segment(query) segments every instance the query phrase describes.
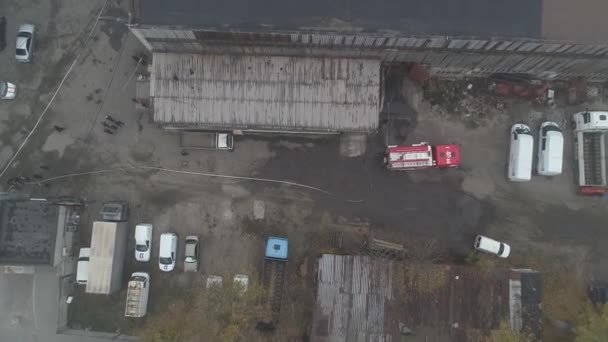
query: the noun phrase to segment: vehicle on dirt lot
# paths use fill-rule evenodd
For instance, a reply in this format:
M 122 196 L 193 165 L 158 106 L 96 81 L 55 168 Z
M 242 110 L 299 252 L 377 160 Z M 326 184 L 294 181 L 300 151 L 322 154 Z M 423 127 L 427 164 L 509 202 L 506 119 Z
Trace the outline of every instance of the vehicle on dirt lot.
M 558 175 L 562 173 L 563 155 L 563 135 L 561 130 L 555 122 L 546 121 L 541 124 L 539 135 L 538 160 L 537 171 L 539 175 L 550 176 Z
M 508 180 L 515 182 L 523 182 L 530 181 L 531 179 L 533 156 L 533 138 L 529 126 L 519 123 L 512 125 L 511 132 L 511 136 L 510 151 L 508 169 Z
M 135 260 L 143 262 L 147 262 L 150 260 L 151 252 L 151 244 L 152 238 L 153 228 L 152 224 L 143 223 L 136 225 L 135 230 Z
M 459 166 L 460 151 L 458 145 L 452 144 L 432 146 L 425 142 L 411 145 L 389 145 L 384 154 L 384 162 L 388 170 L 392 171 L 421 169 L 433 167 L 442 168 L 456 167 Z
M 483 252 L 496 255 L 502 258 L 507 258 L 510 253 L 510 247 L 508 244 L 501 242 L 495 240 L 481 235 L 479 235 L 475 238 L 474 247 L 475 249 Z
M 17 33 L 16 44 L 16 53 L 15 55 L 17 62 L 28 63 L 32 61 L 33 54 L 34 36 L 35 26 L 31 24 L 24 24 L 19 27 L 19 32 Z
M 88 281 L 89 270 L 90 256 L 90 248 L 80 248 L 79 255 L 77 263 L 76 282 L 81 285 L 86 285 Z
M 0 81 L 0 99 L 14 99 L 16 96 L 16 86 L 12 83 L 4 81 Z
M 586 111 L 573 114 L 573 122 L 575 137 L 575 150 L 574 157 L 578 164 L 575 168 L 580 194 L 602 194 L 608 192 L 607 173 L 607 141 L 606 136 L 608 132 L 608 111 Z
M 144 317 L 147 311 L 147 304 L 149 295 L 149 291 L 150 283 L 149 285 L 150 278 L 149 274 L 145 272 L 136 272 L 132 274 L 128 284 L 125 308 L 125 317 L 133 317 L 137 318 Z
M 159 267 L 161 271 L 170 272 L 175 268 L 176 255 L 177 247 L 177 235 L 174 233 L 164 233 L 160 235 L 159 254 Z
M 199 242 L 199 237 L 194 235 L 190 235 L 186 237 L 185 245 L 184 260 L 184 272 L 194 272 L 198 271 Z
M 260 300 L 263 307 L 260 313 L 261 315 L 256 326 L 259 330 L 274 330 L 279 322 L 281 310 L 283 290 L 285 285 L 285 281 L 288 251 L 288 241 L 286 237 L 272 236 L 268 236 L 266 244 L 262 278 L 263 294 Z
M 234 139 L 232 134 L 227 132 L 190 131 L 180 131 L 180 147 L 184 149 L 195 149 L 218 150 L 232 151 L 234 148 Z

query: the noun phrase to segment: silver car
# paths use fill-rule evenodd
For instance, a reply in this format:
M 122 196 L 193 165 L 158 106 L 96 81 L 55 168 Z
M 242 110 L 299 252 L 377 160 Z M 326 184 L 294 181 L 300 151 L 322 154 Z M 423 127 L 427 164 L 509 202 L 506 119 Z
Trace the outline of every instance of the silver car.
M 24 24 L 20 26 L 16 41 L 16 53 L 15 57 L 18 62 L 27 63 L 32 61 L 33 50 L 34 36 L 35 26 L 31 24 Z
M 199 244 L 199 240 L 198 236 L 190 235 L 186 237 L 185 245 L 184 262 L 184 272 L 194 272 L 198 271 L 198 266 Z
M 0 81 L 0 99 L 14 99 L 16 95 L 16 86 L 10 82 Z

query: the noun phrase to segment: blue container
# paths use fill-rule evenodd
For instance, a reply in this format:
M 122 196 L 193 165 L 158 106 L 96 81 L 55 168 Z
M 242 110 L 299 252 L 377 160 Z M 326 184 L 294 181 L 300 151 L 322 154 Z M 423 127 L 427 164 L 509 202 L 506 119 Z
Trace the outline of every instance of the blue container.
M 270 236 L 267 240 L 265 258 L 282 259 L 287 259 L 288 251 L 288 242 L 287 238 L 274 236 Z

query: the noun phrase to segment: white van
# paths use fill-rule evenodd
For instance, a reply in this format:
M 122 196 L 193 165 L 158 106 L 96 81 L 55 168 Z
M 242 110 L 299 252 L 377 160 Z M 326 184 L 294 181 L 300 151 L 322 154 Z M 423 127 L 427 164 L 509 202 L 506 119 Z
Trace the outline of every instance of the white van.
M 86 285 L 88 281 L 89 265 L 90 252 L 90 248 L 80 248 L 79 255 L 77 263 L 76 282 L 81 285 Z
M 556 123 L 547 121 L 541 124 L 539 136 L 539 146 L 537 170 L 539 175 L 550 176 L 558 175 L 562 173 L 563 153 L 563 144 L 564 144 L 562 131 Z
M 511 131 L 511 136 L 510 153 L 508 169 L 508 180 L 515 182 L 523 182 L 531 180 L 531 176 L 533 157 L 533 138 L 529 126 L 519 123 L 513 125 Z
M 496 255 L 502 258 L 507 258 L 510 253 L 510 247 L 508 244 L 501 242 L 495 240 L 481 235 L 478 235 L 475 239 L 474 244 L 474 248 L 483 252 Z
M 159 260 L 159 267 L 161 271 L 169 272 L 173 270 L 175 266 L 177 246 L 177 235 L 174 233 L 164 233 L 160 235 Z

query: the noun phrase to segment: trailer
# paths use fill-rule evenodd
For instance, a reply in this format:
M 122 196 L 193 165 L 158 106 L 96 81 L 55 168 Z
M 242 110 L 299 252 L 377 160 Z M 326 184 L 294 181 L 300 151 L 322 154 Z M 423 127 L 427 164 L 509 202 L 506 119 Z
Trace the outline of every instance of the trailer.
M 257 329 L 270 330 L 274 330 L 279 322 L 286 272 L 288 248 L 288 242 L 287 238 L 275 236 L 270 236 L 267 238 L 262 276 L 263 293 L 261 297 L 262 315 L 257 324 Z
M 132 274 L 128 284 L 125 309 L 125 317 L 129 317 L 140 318 L 145 316 L 147 311 L 147 304 L 149 295 L 150 277 L 148 273 L 144 272 L 136 272 Z
M 458 145 L 453 144 L 437 145 L 433 146 L 425 142 L 409 145 L 389 145 L 386 150 L 384 156 L 384 162 L 387 169 L 391 171 L 412 170 L 428 168 L 434 167 L 439 168 L 447 168 L 459 166 L 460 160 L 460 154 Z
M 581 194 L 602 194 L 608 191 L 606 159 L 607 143 L 606 135 L 608 132 L 608 111 L 586 111 L 573 114 L 574 138 L 575 143 L 574 156 L 576 162 L 575 175 L 578 185 L 578 192 Z
M 231 133 L 223 132 L 190 131 L 180 131 L 180 147 L 183 149 L 197 149 L 220 150 L 224 150 L 233 151 L 233 136 Z

